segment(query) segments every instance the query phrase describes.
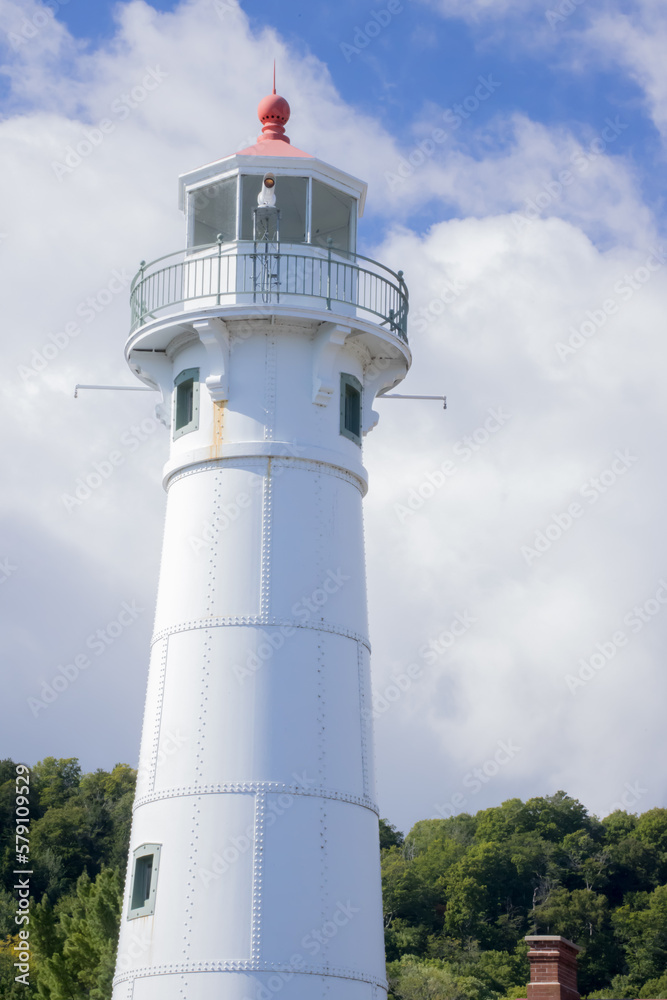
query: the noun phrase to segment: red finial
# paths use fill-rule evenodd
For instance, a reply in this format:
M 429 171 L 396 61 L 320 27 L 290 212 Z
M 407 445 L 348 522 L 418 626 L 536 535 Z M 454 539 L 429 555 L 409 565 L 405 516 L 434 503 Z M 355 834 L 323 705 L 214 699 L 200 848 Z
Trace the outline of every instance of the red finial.
M 263 126 L 261 134 L 258 138 L 258 142 L 270 140 L 280 140 L 290 143 L 289 139 L 285 134 L 284 127 L 290 116 L 290 108 L 288 103 L 283 97 L 276 95 L 275 76 L 275 59 L 274 62 L 273 87 L 272 94 L 264 98 L 258 105 L 258 116 Z

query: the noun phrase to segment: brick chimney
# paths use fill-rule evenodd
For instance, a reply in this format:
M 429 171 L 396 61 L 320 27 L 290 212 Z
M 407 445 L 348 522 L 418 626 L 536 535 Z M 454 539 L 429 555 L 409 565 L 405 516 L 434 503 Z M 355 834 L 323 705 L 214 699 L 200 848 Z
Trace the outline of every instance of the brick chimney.
M 556 935 L 539 935 L 525 937 L 530 947 L 528 954 L 530 965 L 530 982 L 527 988 L 527 1000 L 580 1000 L 577 985 L 577 955 L 582 949 L 564 937 Z

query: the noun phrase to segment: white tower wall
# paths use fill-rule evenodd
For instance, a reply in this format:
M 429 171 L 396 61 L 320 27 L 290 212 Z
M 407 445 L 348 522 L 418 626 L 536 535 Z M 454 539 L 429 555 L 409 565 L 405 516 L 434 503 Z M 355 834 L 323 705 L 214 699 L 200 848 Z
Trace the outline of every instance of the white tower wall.
M 223 330 L 208 316 L 193 319 L 189 332 L 161 363 L 160 379 L 168 387 L 183 369 L 199 368 L 199 428 L 174 440 L 165 472 L 167 513 L 114 1000 L 265 1000 L 279 994 L 287 1000 L 377 1000 L 385 991 L 377 808 L 375 804 L 362 505 L 366 482 L 358 445 L 341 434 L 338 392 L 324 406 L 312 402 L 325 339 L 329 377 L 338 386 L 341 372 L 376 381 L 378 362 L 369 345 L 383 343 L 361 331 L 285 315 L 227 320 Z M 154 913 L 129 919 L 133 852 L 144 844 L 160 844 Z M 214 378 L 221 339 L 225 343 L 228 384 L 225 400 L 212 400 L 205 382 Z M 405 359 L 386 340 L 382 353 L 395 356 L 381 364 L 385 382 Z M 215 352 L 193 333 L 209 334 L 212 325 L 217 335 Z M 364 401 L 364 418 L 370 422 L 370 393 Z
M 383 1000 L 386 994 L 377 809 L 375 802 L 362 502 L 367 487 L 360 440 L 375 425 L 374 398 L 403 379 L 411 361 L 405 333 L 408 300 L 402 275 L 356 254 L 356 220 L 363 210 L 365 184 L 291 146 L 283 131 L 290 107 L 275 92 L 259 104 L 263 133 L 257 145 L 181 177 L 181 197 L 187 220 L 188 249 L 142 266 L 132 288 L 133 330 L 126 346 L 127 361 L 137 377 L 163 393 L 158 412 L 173 431 L 164 477 L 167 499 L 164 541 L 113 1000 Z M 265 208 L 275 198 L 276 210 L 251 215 L 259 183 Z M 247 237 L 252 218 L 264 226 Z

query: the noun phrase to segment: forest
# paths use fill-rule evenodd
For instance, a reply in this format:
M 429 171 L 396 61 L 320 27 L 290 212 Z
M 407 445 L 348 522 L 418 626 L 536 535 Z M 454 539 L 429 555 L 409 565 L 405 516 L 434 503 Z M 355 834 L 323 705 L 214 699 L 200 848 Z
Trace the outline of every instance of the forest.
M 418 821 L 406 836 L 385 819 L 380 824 L 386 956 L 391 1000 L 515 1000 L 526 995 L 528 973 L 526 934 L 561 934 L 583 947 L 579 960 L 579 989 L 583 998 L 667 998 L 667 809 L 654 808 L 638 816 L 618 810 L 600 821 L 583 804 L 561 792 L 523 802 L 516 798 L 474 814 Z M 110 1000 L 136 772 L 125 764 L 84 774 L 77 759 L 46 758 L 30 769 L 9 759 L 0 761 L 0 997 L 4 1000 Z M 16 876 L 18 831 L 29 843 L 29 879 Z M 31 957 L 28 981 L 15 981 L 27 949 Z M 29 881 L 29 901 L 20 905 L 16 883 Z M 17 786 L 19 772 L 27 779 Z

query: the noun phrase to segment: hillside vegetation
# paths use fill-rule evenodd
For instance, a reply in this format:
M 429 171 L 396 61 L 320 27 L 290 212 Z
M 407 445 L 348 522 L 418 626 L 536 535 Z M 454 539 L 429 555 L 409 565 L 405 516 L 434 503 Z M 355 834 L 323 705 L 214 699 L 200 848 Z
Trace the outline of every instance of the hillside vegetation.
M 580 803 L 562 792 L 523 803 L 516 798 L 476 814 L 418 822 L 406 837 L 385 821 L 380 824 L 387 970 L 392 1000 L 508 1000 L 524 996 L 529 974 L 524 935 L 534 933 L 562 934 L 582 946 L 578 980 L 582 996 L 625 998 L 667 997 L 667 809 L 653 809 L 639 816 L 618 811 L 599 821 Z M 15 893 L 16 763 L 0 760 L 0 997 L 4 1000 L 110 1000 L 136 772 L 124 765 L 83 775 L 77 760 L 47 758 L 31 769 L 30 814 L 30 986 L 15 982 L 15 948 L 19 943 Z

